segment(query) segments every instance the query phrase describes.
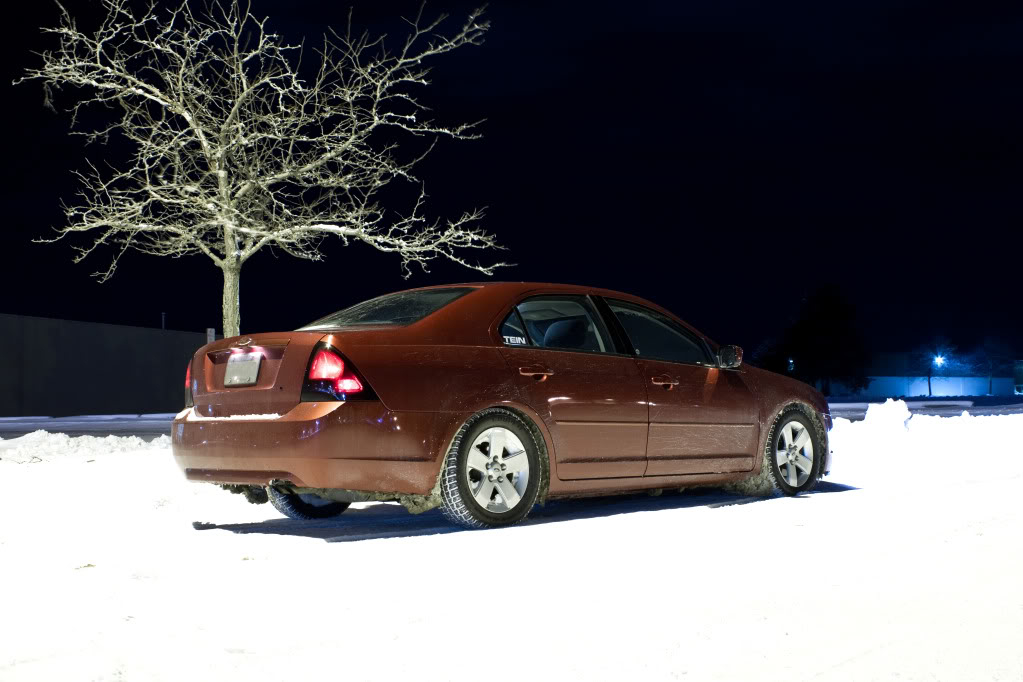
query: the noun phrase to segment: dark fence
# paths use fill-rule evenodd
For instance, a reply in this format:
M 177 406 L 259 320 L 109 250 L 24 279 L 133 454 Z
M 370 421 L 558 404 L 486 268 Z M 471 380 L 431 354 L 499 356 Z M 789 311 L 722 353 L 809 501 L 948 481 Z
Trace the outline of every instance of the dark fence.
M 23 316 L 0 314 L 0 416 L 107 414 L 128 414 L 176 412 L 183 408 L 184 375 L 187 362 L 195 350 L 206 343 L 206 334 Z

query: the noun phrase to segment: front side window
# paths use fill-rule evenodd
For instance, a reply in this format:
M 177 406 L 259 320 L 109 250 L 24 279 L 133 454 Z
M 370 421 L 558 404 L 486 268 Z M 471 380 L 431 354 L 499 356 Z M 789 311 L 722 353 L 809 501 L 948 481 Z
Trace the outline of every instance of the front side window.
M 299 329 L 299 331 L 312 331 L 342 327 L 370 325 L 392 325 L 397 326 L 413 324 L 475 289 L 468 287 L 449 287 L 444 288 L 397 292 L 368 300 L 322 318 Z
M 643 358 L 690 364 L 712 365 L 703 344 L 670 318 L 658 312 L 633 304 L 612 300 L 606 301 L 625 331 L 637 355 Z
M 527 338 L 537 347 L 545 348 L 594 352 L 609 352 L 611 348 L 608 335 L 594 310 L 585 297 L 569 296 L 540 296 L 523 301 L 516 308 Z M 505 343 L 509 345 L 523 345 L 509 342 L 506 336 Z

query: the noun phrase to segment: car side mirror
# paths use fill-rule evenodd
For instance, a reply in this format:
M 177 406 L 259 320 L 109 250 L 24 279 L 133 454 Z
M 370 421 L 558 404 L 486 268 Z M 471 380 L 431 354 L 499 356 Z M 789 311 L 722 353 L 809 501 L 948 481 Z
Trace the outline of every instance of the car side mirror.
M 734 345 L 727 345 L 720 348 L 718 354 L 718 360 L 720 368 L 733 369 L 738 367 L 742 364 L 743 352 L 741 347 Z

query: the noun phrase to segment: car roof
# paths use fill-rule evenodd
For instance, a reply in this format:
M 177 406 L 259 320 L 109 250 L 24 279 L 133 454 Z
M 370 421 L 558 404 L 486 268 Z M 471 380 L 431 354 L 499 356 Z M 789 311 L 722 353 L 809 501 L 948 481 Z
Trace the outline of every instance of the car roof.
M 633 300 L 657 307 L 655 304 L 639 297 L 623 292 L 587 285 L 523 281 L 519 282 L 511 281 L 486 281 L 484 282 L 468 282 L 434 285 L 410 289 L 406 291 L 465 287 L 495 289 L 500 289 L 505 294 L 524 293 L 540 289 L 569 293 L 594 293 L 599 295 Z

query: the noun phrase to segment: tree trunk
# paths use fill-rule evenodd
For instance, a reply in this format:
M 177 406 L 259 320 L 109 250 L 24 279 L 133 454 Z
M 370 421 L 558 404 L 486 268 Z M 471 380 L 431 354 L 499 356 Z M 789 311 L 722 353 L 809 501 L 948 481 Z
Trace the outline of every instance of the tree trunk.
M 928 397 L 932 396 L 931 381 L 931 375 L 929 371 L 928 376 Z
M 222 268 L 224 277 L 223 294 L 223 334 L 225 338 L 236 336 L 240 334 L 240 302 L 239 293 L 241 264 L 226 266 Z

